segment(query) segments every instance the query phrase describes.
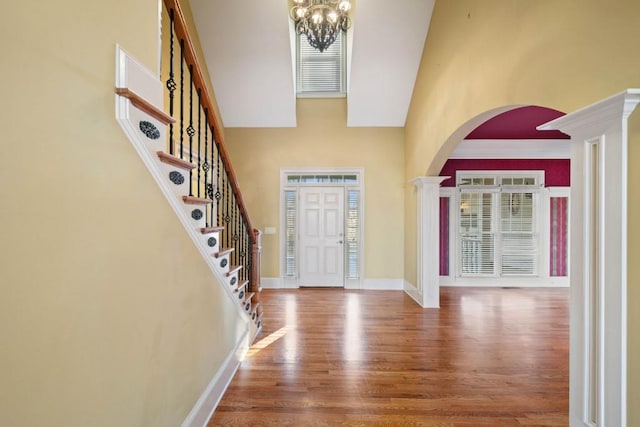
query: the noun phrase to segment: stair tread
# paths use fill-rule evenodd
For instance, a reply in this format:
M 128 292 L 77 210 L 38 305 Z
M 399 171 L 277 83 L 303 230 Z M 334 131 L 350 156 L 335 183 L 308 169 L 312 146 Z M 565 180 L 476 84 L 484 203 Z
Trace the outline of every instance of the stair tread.
M 255 297 L 255 293 L 253 292 L 251 292 L 245 295 L 245 301 L 250 300 L 254 295 Z
M 219 258 L 228 254 L 232 253 L 235 249 L 236 248 L 225 248 L 216 253 L 214 255 L 215 258 Z
M 224 227 L 222 226 L 217 226 L 215 227 L 204 227 L 200 229 L 201 233 L 204 234 L 208 234 L 216 232 L 220 232 L 224 230 Z
M 130 89 L 125 87 L 116 87 L 114 92 L 118 95 L 129 99 L 134 106 L 148 114 L 165 125 L 176 122 L 176 119 L 175 119 L 161 109 L 157 107 Z
M 167 153 L 163 151 L 157 151 L 157 155 L 161 162 L 170 165 L 187 170 L 187 171 L 193 169 L 197 167 L 197 165 L 173 155 Z
M 197 205 L 201 205 L 210 204 L 214 201 L 210 199 L 200 198 L 193 196 L 183 196 L 183 199 L 184 203 L 188 204 Z
M 233 265 L 229 268 L 231 269 L 226 273 L 227 277 L 228 277 L 239 271 L 244 267 L 240 265 Z

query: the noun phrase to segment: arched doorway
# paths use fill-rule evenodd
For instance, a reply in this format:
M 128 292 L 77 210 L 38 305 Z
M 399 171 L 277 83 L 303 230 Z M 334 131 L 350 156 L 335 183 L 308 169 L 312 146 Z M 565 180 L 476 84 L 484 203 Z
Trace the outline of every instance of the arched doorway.
M 628 260 L 627 223 L 628 173 L 627 169 L 628 119 L 640 101 L 640 89 L 631 89 L 536 127 L 541 130 L 559 130 L 571 136 L 571 195 L 573 207 L 570 217 L 570 227 L 580 232 L 573 233 L 571 240 L 570 353 L 570 426 L 598 425 L 607 426 L 626 426 L 628 414 L 627 403 L 627 343 L 628 339 L 627 316 L 627 274 Z M 445 163 L 444 156 L 448 157 L 472 125 L 481 121 L 477 116 L 465 124 L 448 139 L 428 169 L 432 176 L 414 179 L 418 191 L 418 265 L 427 253 L 429 261 L 419 270 L 417 296 L 429 295 L 429 301 L 438 301 L 439 287 L 439 264 L 432 261 L 439 258 L 439 190 L 439 185 L 443 178 L 436 175 Z M 494 110 L 481 116 L 491 117 L 513 108 L 505 108 L 502 112 Z

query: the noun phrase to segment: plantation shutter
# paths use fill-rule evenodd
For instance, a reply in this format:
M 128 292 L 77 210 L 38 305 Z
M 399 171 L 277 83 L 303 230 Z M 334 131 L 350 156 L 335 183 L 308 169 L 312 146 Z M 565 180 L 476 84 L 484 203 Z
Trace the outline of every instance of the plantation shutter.
M 495 193 L 489 192 L 462 192 L 460 200 L 459 233 L 460 239 L 461 275 L 493 275 L 495 271 L 494 255 L 495 251 L 495 237 L 492 213 Z
M 285 275 L 288 277 L 294 277 L 297 275 L 296 254 L 296 249 L 297 231 L 296 227 L 297 217 L 297 192 L 294 190 L 287 190 L 284 192 L 285 224 L 286 233 L 285 252 Z
M 347 193 L 347 213 L 346 236 L 346 244 L 347 270 L 346 275 L 347 279 L 359 279 L 359 252 L 360 230 L 360 192 L 356 190 L 349 190 Z
M 501 275 L 537 275 L 538 239 L 535 224 L 536 224 L 535 199 L 538 195 L 531 192 L 503 192 L 500 196 L 501 257 Z
M 298 41 L 298 87 L 297 89 L 298 93 L 307 92 L 330 92 L 337 93 L 344 92 L 344 88 L 342 83 L 343 67 L 343 45 L 342 47 L 343 38 L 341 32 L 333 44 L 321 53 L 309 45 L 306 36 L 300 35 Z

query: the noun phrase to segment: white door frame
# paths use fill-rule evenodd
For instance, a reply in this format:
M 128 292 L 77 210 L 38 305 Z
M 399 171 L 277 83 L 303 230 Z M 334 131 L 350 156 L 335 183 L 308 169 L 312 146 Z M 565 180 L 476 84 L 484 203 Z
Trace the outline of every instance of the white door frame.
M 538 127 L 539 130 L 561 130 L 571 136 L 571 194 L 572 204 L 570 225 L 574 230 L 571 239 L 570 381 L 570 427 L 627 427 L 627 421 L 627 147 L 628 141 L 627 120 L 640 101 L 640 89 L 630 89 Z
M 358 266 L 359 276 L 356 280 L 348 278 L 346 264 L 344 270 L 345 275 L 344 284 L 344 289 L 363 289 L 364 280 L 365 238 L 365 177 L 364 168 L 355 167 L 347 168 L 281 168 L 280 173 L 280 207 L 279 214 L 280 230 L 279 234 L 280 268 L 281 273 L 276 287 L 291 289 L 295 289 L 300 287 L 298 270 L 295 276 L 286 277 L 286 228 L 285 215 L 283 210 L 285 191 L 296 190 L 301 187 L 308 186 L 343 186 L 345 191 L 345 205 L 346 205 L 348 190 L 359 190 L 359 198 L 360 224 L 358 248 L 359 256 Z M 287 177 L 296 175 L 356 175 L 356 182 L 350 183 L 290 183 Z M 299 265 L 299 249 L 296 256 Z M 347 213 L 345 208 L 345 218 Z M 346 257 L 346 249 L 344 252 Z

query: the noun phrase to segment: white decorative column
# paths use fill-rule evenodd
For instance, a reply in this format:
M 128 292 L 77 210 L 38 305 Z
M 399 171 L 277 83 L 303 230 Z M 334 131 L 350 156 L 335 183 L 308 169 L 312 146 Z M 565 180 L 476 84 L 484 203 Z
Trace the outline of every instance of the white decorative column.
M 439 279 L 439 246 L 440 232 L 439 228 L 440 192 L 440 184 L 450 177 L 444 176 L 435 176 L 433 177 L 417 177 L 410 182 L 416 186 L 417 192 L 417 294 L 410 289 L 405 289 L 423 308 L 440 308 Z
M 570 427 L 627 427 L 627 191 L 628 187 L 627 166 L 627 119 L 640 101 L 640 89 L 630 89 L 621 93 L 540 126 L 539 130 L 561 130 L 571 136 L 571 238 L 570 383 Z

